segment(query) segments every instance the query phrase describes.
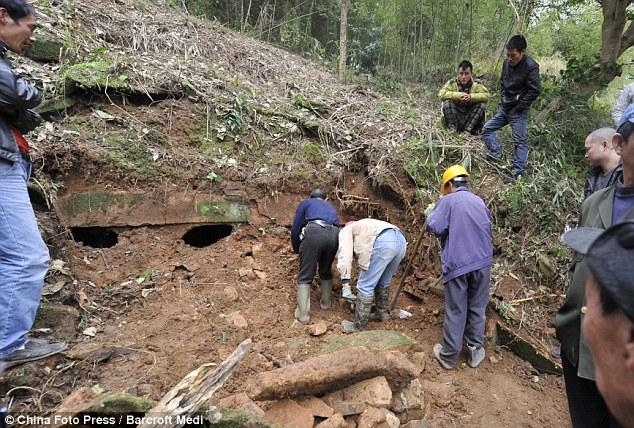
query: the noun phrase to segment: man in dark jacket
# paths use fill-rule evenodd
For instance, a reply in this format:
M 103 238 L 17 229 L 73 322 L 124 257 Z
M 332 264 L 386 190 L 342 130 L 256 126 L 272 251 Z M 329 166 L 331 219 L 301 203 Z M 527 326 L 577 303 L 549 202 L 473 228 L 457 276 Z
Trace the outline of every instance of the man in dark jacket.
M 462 348 L 463 340 L 467 343 L 469 366 L 476 368 L 485 358 L 484 344 L 485 312 L 489 297 L 490 269 L 493 255 L 490 213 L 482 199 L 469 191 L 467 187 L 468 172 L 461 166 L 456 165 L 447 169 L 443 175 L 441 192 L 447 196 L 442 197 L 427 217 L 427 229 L 442 240 L 442 253 L 441 257 L 445 296 L 445 311 L 443 329 L 444 344 L 434 344 L 433 351 L 434 356 L 444 368 L 451 369 L 455 366 Z
M 297 307 L 295 313 L 296 319 L 303 323 L 308 323 L 310 319 L 310 287 L 318 265 L 321 288 L 320 308 L 329 309 L 332 291 L 332 275 L 331 266 L 338 249 L 338 217 L 335 209 L 327 200 L 327 194 L 325 190 L 317 188 L 310 193 L 310 198 L 301 202 L 297 208 L 291 231 L 291 239 L 294 252 L 299 254 L 300 265 L 298 279 Z
M 619 426 L 610 413 L 597 389 L 594 365 L 591 353 L 581 329 L 583 318 L 586 312 L 585 301 L 585 290 L 588 268 L 584 258 L 577 253 L 573 260 L 573 274 L 570 286 L 567 291 L 565 302 L 556 315 L 555 322 L 557 336 L 561 344 L 561 354 L 565 385 L 573 428 L 612 427 Z M 581 226 L 605 229 L 622 220 L 627 214 L 630 219 L 634 214 L 634 104 L 623 113 L 616 135 L 612 138 L 616 153 L 621 157 L 623 166 L 623 175 L 615 185 L 598 191 L 593 194 L 584 201 L 580 222 Z
M 41 102 L 41 92 L 14 73 L 6 57 L 7 50 L 19 54 L 25 50 L 37 25 L 33 7 L 25 0 L 0 0 L 0 304 L 0 366 L 8 367 L 43 358 L 59 352 L 66 347 L 63 343 L 52 344 L 43 339 L 30 339 L 26 336 L 32 326 L 39 303 L 49 258 L 48 250 L 40 235 L 27 190 L 27 184 L 31 171 L 31 163 L 29 157 L 30 146 L 23 135 L 36 127 L 40 121 L 39 116 L 31 110 Z
M 483 139 L 492 157 L 499 159 L 502 155 L 501 148 L 496 136 L 495 132 L 508 124 L 511 125 L 513 139 L 515 144 L 515 152 L 511 174 L 503 178 L 505 183 L 513 182 L 516 178 L 524 173 L 527 165 L 528 154 L 527 129 L 528 113 L 531 105 L 541 93 L 541 84 L 539 72 L 539 64 L 526 54 L 526 39 L 520 35 L 515 35 L 506 44 L 507 56 L 504 62 L 501 77 L 501 91 L 502 97 L 500 106 L 497 113 L 483 127 Z
M 593 193 L 604 188 L 615 185 L 621 176 L 623 170 L 620 157 L 615 151 L 613 146 L 612 139 L 617 130 L 607 127 L 598 129 L 588 135 L 585 141 L 585 157 L 591 168 L 587 175 L 584 187 L 584 199 L 588 198 Z

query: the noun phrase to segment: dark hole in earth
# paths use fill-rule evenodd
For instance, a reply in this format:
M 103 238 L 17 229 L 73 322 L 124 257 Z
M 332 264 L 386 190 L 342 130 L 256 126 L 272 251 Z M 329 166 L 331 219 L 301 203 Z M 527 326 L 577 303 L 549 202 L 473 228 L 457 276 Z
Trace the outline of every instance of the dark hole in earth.
M 219 224 L 217 225 L 207 225 L 195 227 L 186 232 L 182 239 L 187 244 L 199 248 L 206 247 L 213 244 L 226 237 L 230 236 L 233 231 L 233 225 Z
M 98 227 L 75 227 L 71 229 L 71 233 L 75 241 L 79 241 L 84 245 L 96 248 L 108 248 L 112 247 L 118 243 L 118 234 L 110 229 Z

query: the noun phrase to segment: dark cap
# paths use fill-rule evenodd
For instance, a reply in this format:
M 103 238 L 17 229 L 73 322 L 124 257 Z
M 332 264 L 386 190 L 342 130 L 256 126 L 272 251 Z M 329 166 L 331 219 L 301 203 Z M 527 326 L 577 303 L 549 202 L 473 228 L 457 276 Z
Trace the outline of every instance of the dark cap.
M 312 190 L 310 194 L 310 198 L 313 198 L 326 199 L 327 195 L 327 193 L 324 189 L 320 188 L 316 188 Z
M 614 225 L 604 230 L 596 228 L 582 227 L 574 229 L 562 235 L 562 241 L 572 249 L 585 256 L 586 264 L 600 285 L 625 314 L 634 322 L 634 221 L 626 221 Z

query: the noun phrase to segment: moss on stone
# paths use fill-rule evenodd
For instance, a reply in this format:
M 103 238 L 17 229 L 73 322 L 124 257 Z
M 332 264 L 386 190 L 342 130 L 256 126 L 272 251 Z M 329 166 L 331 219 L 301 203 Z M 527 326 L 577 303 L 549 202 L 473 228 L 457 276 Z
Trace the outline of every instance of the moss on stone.
M 403 346 L 416 344 L 415 340 L 400 332 L 384 330 L 367 330 L 357 333 L 340 336 L 329 336 L 320 348 L 320 352 L 327 353 L 349 348 L 362 346 L 373 349 L 380 350 L 384 350 L 396 348 Z
M 215 201 L 199 203 L 196 207 L 197 213 L 207 221 L 211 222 L 228 223 L 242 223 L 247 222 L 250 214 L 250 211 L 248 206 L 242 203 L 234 201 L 230 201 L 223 199 L 219 199 Z
M 137 413 L 142 414 L 153 408 L 156 403 L 152 400 L 146 397 L 139 397 L 127 394 L 122 393 L 118 394 L 111 394 L 98 398 L 94 404 L 89 407 L 84 413 L 113 414 L 130 414 Z
M 63 41 L 53 34 L 40 28 L 37 33 L 35 40 L 24 54 L 29 58 L 39 62 L 58 62 L 60 54 L 64 50 L 64 45 Z
M 261 419 L 249 415 L 241 410 L 227 409 L 221 409 L 222 418 L 219 422 L 210 424 L 209 426 L 215 428 L 242 428 L 246 427 L 259 428 L 277 428 L 277 425 L 273 425 Z
M 103 89 L 107 88 L 123 90 L 132 90 L 128 82 L 129 76 L 121 71 L 124 65 L 106 61 L 96 61 L 71 65 L 64 70 L 62 75 L 68 89 L 77 86 L 88 89 Z

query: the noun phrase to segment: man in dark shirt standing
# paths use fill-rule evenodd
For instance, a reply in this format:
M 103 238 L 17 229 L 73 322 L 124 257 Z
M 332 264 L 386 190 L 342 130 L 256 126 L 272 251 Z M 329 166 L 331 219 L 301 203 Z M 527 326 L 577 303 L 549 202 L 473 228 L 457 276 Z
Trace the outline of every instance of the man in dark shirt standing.
M 584 187 L 584 199 L 588 198 L 593 193 L 604 188 L 615 185 L 621 176 L 623 170 L 620 157 L 616 152 L 613 146 L 612 139 L 617 130 L 607 127 L 598 129 L 589 134 L 585 141 L 585 157 L 591 168 L 587 175 Z
M 308 323 L 310 319 L 310 287 L 318 264 L 321 289 L 320 307 L 327 310 L 330 306 L 332 290 L 332 275 L 331 266 L 338 249 L 338 217 L 335 209 L 327 200 L 327 194 L 325 190 L 318 188 L 310 192 L 310 198 L 301 202 L 297 208 L 291 231 L 291 239 L 294 252 L 299 254 L 300 265 L 298 279 L 297 307 L 295 311 L 295 318 L 302 323 Z
M 505 183 L 511 183 L 524 173 L 527 165 L 528 154 L 527 129 L 528 113 L 531 105 L 541 92 L 541 84 L 539 72 L 539 64 L 526 54 L 527 43 L 524 37 L 520 35 L 515 35 L 508 42 L 506 46 L 507 53 L 501 76 L 502 101 L 497 113 L 483 127 L 483 139 L 491 156 L 497 159 L 501 158 L 502 154 L 501 148 L 496 136 L 495 132 L 508 124 L 511 124 L 512 134 L 515 145 L 515 153 L 511 173 L 503 178 Z

